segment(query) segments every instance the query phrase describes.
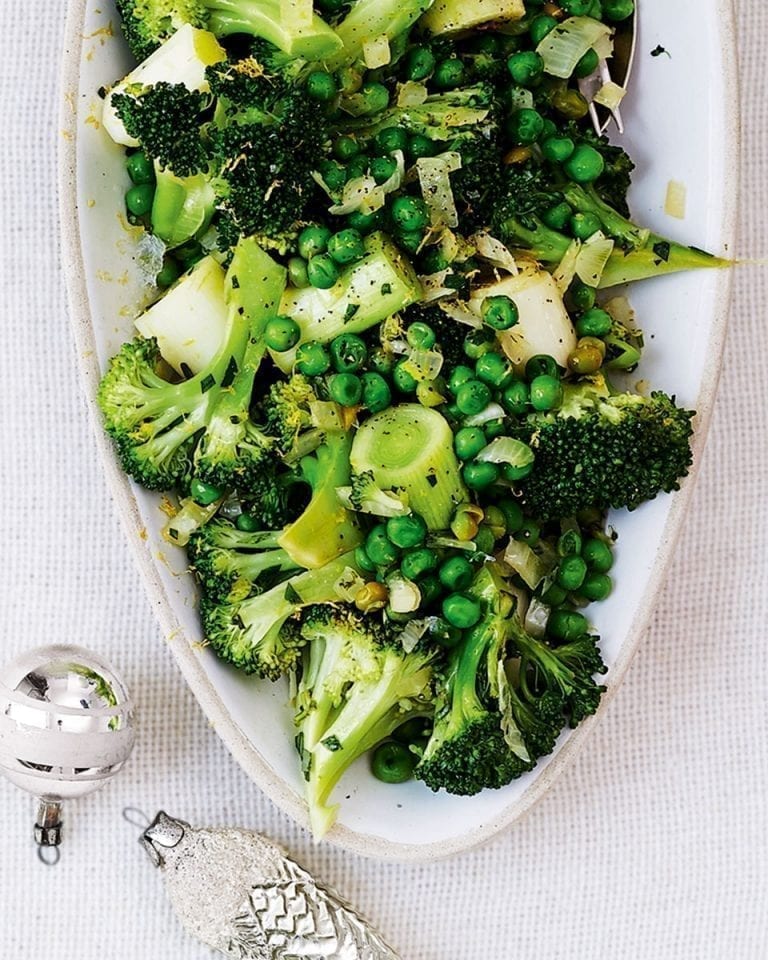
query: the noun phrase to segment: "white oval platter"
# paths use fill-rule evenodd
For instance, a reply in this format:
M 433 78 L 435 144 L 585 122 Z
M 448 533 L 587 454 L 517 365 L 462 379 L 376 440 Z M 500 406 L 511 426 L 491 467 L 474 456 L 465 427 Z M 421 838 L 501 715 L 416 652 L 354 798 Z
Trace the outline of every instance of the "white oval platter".
M 64 55 L 60 200 L 63 253 L 82 383 L 96 429 L 97 446 L 153 606 L 182 671 L 207 716 L 242 767 L 267 796 L 302 825 L 308 825 L 284 684 L 254 681 L 228 668 L 202 645 L 194 585 L 182 552 L 168 546 L 159 535 L 164 519 L 157 497 L 135 488 L 120 471 L 102 428 L 94 397 L 104 363 L 132 333 L 132 321 L 143 294 L 135 254 L 136 236 L 123 217 L 123 195 L 127 184 L 122 154 L 101 129 L 98 90 L 126 74 L 131 63 L 111 0 L 70 0 Z M 733 250 L 739 153 L 738 98 L 733 14 L 729 0 L 677 0 L 672 11 L 666 0 L 643 0 L 636 62 L 631 91 L 622 108 L 627 126 L 626 144 L 637 165 L 632 197 L 635 219 L 663 233 L 723 255 Z M 681 492 L 611 518 L 620 535 L 615 572 L 617 589 L 594 616 L 608 669 L 608 692 L 597 715 L 563 738 L 556 752 L 531 774 L 504 789 L 465 799 L 433 794 L 419 782 L 393 787 L 376 782 L 360 760 L 336 793 L 344 797 L 339 821 L 328 840 L 363 855 L 392 860 L 426 861 L 451 855 L 482 843 L 520 817 L 546 791 L 584 743 L 619 686 L 651 616 L 692 493 L 697 466 Z M 646 334 L 647 347 L 641 375 L 699 410 L 695 450 L 698 465 L 714 401 L 730 295 L 730 270 L 658 279 L 635 287 L 630 295 Z M 682 181 L 687 187 L 687 215 L 682 222 L 663 213 L 668 181 Z M 649 55 L 660 44 L 670 55 Z

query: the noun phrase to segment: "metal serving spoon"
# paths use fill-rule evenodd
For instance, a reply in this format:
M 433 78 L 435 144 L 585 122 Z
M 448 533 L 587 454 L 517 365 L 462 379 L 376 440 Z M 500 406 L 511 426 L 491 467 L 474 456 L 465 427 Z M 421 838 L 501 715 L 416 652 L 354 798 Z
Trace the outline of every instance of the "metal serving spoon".
M 613 119 L 620 134 L 624 132 L 624 125 L 619 106 L 612 110 L 593 102 L 593 97 L 604 84 L 613 81 L 625 88 L 628 84 L 636 50 L 638 6 L 639 0 L 635 0 L 635 9 L 633 14 L 617 26 L 614 36 L 614 52 L 609 64 L 606 59 L 601 59 L 595 71 L 587 77 L 579 80 L 579 89 L 589 102 L 589 112 L 595 130 L 598 135 L 604 134 Z

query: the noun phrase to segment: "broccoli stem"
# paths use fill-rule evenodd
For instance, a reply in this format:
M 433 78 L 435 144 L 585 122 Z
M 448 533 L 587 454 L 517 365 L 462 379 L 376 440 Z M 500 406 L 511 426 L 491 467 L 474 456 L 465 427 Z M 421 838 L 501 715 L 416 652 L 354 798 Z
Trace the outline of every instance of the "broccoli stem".
M 342 505 L 337 494 L 337 488 L 348 484 L 350 479 L 350 455 L 352 440 L 348 433 L 329 433 L 324 444 L 312 455 L 302 462 L 303 471 L 308 473 L 313 489 L 311 501 L 300 517 L 286 529 L 279 539 L 279 545 L 300 565 L 309 568 L 317 568 L 362 543 L 362 533 L 353 514 Z
M 379 487 L 404 492 L 413 511 L 421 515 L 430 530 L 440 530 L 448 528 L 457 505 L 467 500 L 468 495 L 460 476 L 459 465 L 453 449 L 453 435 L 449 425 L 437 411 L 415 404 L 400 404 L 370 417 L 358 430 L 352 445 L 351 460 L 353 471 L 358 474 L 371 472 Z
M 325 63 L 328 70 L 337 70 L 362 58 L 364 45 L 370 41 L 385 35 L 390 42 L 408 30 L 431 5 L 434 0 L 357 0 L 349 13 L 336 27 L 336 33 L 344 47 L 340 50 Z
M 436 0 L 421 20 L 421 26 L 431 34 L 436 35 L 450 34 L 470 29 L 490 22 L 519 20 L 526 15 L 523 0 L 500 0 L 490 3 L 485 0 Z
M 560 263 L 571 245 L 572 239 L 546 226 L 538 220 L 535 224 L 535 228 L 525 226 L 517 218 L 510 218 L 501 225 L 501 231 L 504 238 L 511 247 L 522 250 L 541 263 L 547 265 L 555 266 Z
M 323 60 L 336 54 L 342 47 L 342 42 L 333 29 L 314 13 L 310 24 L 290 23 L 282 15 L 282 5 L 280 0 L 205 0 L 205 6 L 210 12 L 208 26 L 215 36 L 223 37 L 235 34 L 247 34 L 267 40 L 289 55 L 310 60 Z
M 373 136 L 382 130 L 394 126 L 404 126 L 410 133 L 424 135 L 432 140 L 443 141 L 460 139 L 471 128 L 476 128 L 484 123 L 490 113 L 488 92 L 482 84 L 431 95 L 421 104 L 404 107 L 392 107 L 372 119 L 367 117 L 345 121 L 338 126 L 340 130 L 367 137 Z
M 206 175 L 198 174 L 188 177 L 178 177 L 168 168 L 164 169 L 155 161 L 156 186 L 151 215 L 152 233 L 164 241 L 170 250 L 204 233 L 209 225 L 215 209 L 215 193 Z
M 664 240 L 652 235 L 644 247 L 626 253 L 616 249 L 610 256 L 597 287 L 603 289 L 638 280 L 642 280 L 688 270 L 703 269 L 721 269 L 733 266 L 732 260 L 715 256 L 699 249 Z

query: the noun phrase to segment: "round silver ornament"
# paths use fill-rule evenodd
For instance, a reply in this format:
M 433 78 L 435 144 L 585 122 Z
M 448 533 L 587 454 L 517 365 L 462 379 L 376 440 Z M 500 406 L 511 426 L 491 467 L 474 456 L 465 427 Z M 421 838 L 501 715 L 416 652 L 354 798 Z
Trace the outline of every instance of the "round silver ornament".
M 125 685 L 110 665 L 98 655 L 77 646 L 60 644 L 47 646 L 23 654 L 0 671 L 0 770 L 11 782 L 40 799 L 35 838 L 40 846 L 57 846 L 61 838 L 61 801 L 81 797 L 99 788 L 119 771 L 130 754 L 134 740 L 131 703 Z

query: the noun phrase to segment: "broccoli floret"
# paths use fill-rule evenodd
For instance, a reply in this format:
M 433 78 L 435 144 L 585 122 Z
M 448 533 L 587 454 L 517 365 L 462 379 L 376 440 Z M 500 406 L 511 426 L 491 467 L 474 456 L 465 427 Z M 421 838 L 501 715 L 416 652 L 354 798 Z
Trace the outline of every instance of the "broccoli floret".
M 190 90 L 183 84 L 161 82 L 135 93 L 116 93 L 112 99 L 113 106 L 129 135 L 139 141 L 147 155 L 158 162 L 161 169 L 168 167 L 179 177 L 187 177 L 207 169 L 209 152 L 202 136 L 203 114 L 210 104 L 211 98 L 205 94 Z
M 255 593 L 261 593 L 275 585 L 298 566 L 277 543 L 281 531 L 243 532 L 226 520 L 212 519 L 189 538 L 188 553 L 191 565 L 206 596 L 216 602 L 236 602 Z
M 580 722 L 597 711 L 605 687 L 594 682 L 593 675 L 608 672 L 597 646 L 598 638 L 587 634 L 561 646 L 553 647 L 527 633 L 517 617 L 513 615 L 508 622 L 508 634 L 511 652 L 519 656 L 519 684 L 520 696 L 529 706 L 531 712 L 545 729 L 548 721 L 553 722 L 558 710 L 564 710 L 572 727 L 576 727 Z M 530 734 L 533 749 L 544 748 L 549 745 L 549 734 L 545 732 L 543 742 L 540 728 L 532 727 Z
M 342 606 L 318 606 L 304 611 L 300 632 L 305 642 L 296 698 L 297 746 L 307 782 L 307 796 L 313 832 L 318 839 L 325 834 L 335 819 L 337 806 L 329 803 L 333 790 L 352 762 L 388 737 L 415 710 L 423 710 L 432 698 L 433 665 L 437 654 L 421 646 L 407 654 L 397 637 L 370 617 L 363 617 Z
M 512 602 L 500 591 L 498 581 L 490 571 L 484 570 L 476 579 L 471 592 L 481 603 L 483 615 L 478 624 L 466 633 L 460 646 L 452 653 L 435 716 L 434 728 L 416 772 L 433 791 L 443 789 L 452 794 L 471 796 L 486 788 L 501 788 L 530 769 L 532 765 L 528 757 L 516 753 L 508 741 L 504 728 L 504 719 L 499 708 L 497 678 L 499 664 L 503 664 L 507 635 L 507 619 Z
M 284 455 L 292 454 L 309 453 L 318 446 L 322 439 L 322 433 L 313 427 L 311 405 L 318 400 L 314 387 L 308 378 L 300 374 L 295 374 L 287 379 L 278 381 L 271 386 L 263 404 L 263 409 L 267 431 L 277 439 L 278 446 Z
M 402 495 L 390 490 L 382 490 L 376 482 L 372 471 L 365 471 L 358 474 L 354 474 L 351 479 L 351 485 L 347 488 L 343 488 L 350 505 L 355 511 L 382 517 L 404 516 L 410 512 L 406 500 Z
M 593 130 L 579 127 L 574 123 L 569 125 L 564 134 L 571 137 L 574 141 L 586 143 L 594 148 L 602 155 L 605 165 L 604 171 L 596 181 L 594 185 L 601 199 L 625 217 L 629 217 L 630 213 L 627 203 L 627 195 L 631 185 L 632 175 L 635 165 L 624 149 L 617 145 L 611 144 L 607 137 L 597 135 Z
M 488 226 L 493 222 L 499 198 L 505 186 L 504 179 L 503 153 L 498 137 L 498 131 L 494 125 L 489 129 L 476 132 L 471 136 L 460 140 L 453 146 L 461 156 L 461 167 L 451 174 L 452 191 L 463 230 L 468 233 Z
M 288 621 L 308 605 L 330 603 L 338 600 L 337 584 L 349 569 L 357 570 L 353 552 L 333 561 L 322 568 L 302 572 L 262 593 L 237 602 L 221 603 L 203 596 L 199 605 L 206 638 L 218 656 L 248 673 L 254 673 L 265 678 L 276 679 L 294 667 L 306 640 Z
M 261 465 L 251 476 L 247 491 L 239 493 L 246 512 L 255 519 L 261 528 L 267 530 L 275 530 L 283 527 L 297 518 L 305 508 L 308 501 L 307 484 L 296 470 L 285 468 L 277 457 L 273 455 L 269 461 Z
M 122 20 L 123 31 L 130 48 L 138 60 L 144 60 L 177 30 L 185 24 L 207 29 L 219 38 L 239 33 L 264 38 L 292 56 L 320 60 L 338 51 L 343 45 L 331 28 L 319 17 L 314 15 L 311 25 L 293 24 L 283 18 L 280 0 L 117 0 L 117 8 Z
M 531 415 L 513 429 L 514 435 L 530 444 L 535 453 L 532 473 L 518 484 L 532 514 L 544 519 L 570 517 L 587 508 L 634 508 L 660 493 L 677 490 L 692 461 L 690 443 L 693 412 L 676 407 L 674 399 L 661 392 L 653 392 L 649 398 L 625 393 L 609 397 L 604 385 L 587 382 L 566 388 L 566 397 L 560 409 L 551 413 Z
M 506 167 L 502 176 L 499 194 L 494 205 L 490 222 L 493 233 L 510 245 L 526 250 L 536 259 L 545 264 L 557 264 L 563 259 L 572 239 L 546 226 L 541 218 L 546 211 L 562 202 L 562 195 L 553 187 L 551 175 L 541 166 L 529 161 L 529 163 Z
M 467 328 L 457 321 L 446 314 L 438 305 L 434 304 L 415 304 L 409 307 L 403 314 L 403 325 L 406 326 L 414 322 L 423 322 L 432 328 L 436 336 L 437 345 L 443 355 L 448 366 L 453 367 L 466 363 L 466 355 L 464 351 L 464 345 L 466 338 Z

